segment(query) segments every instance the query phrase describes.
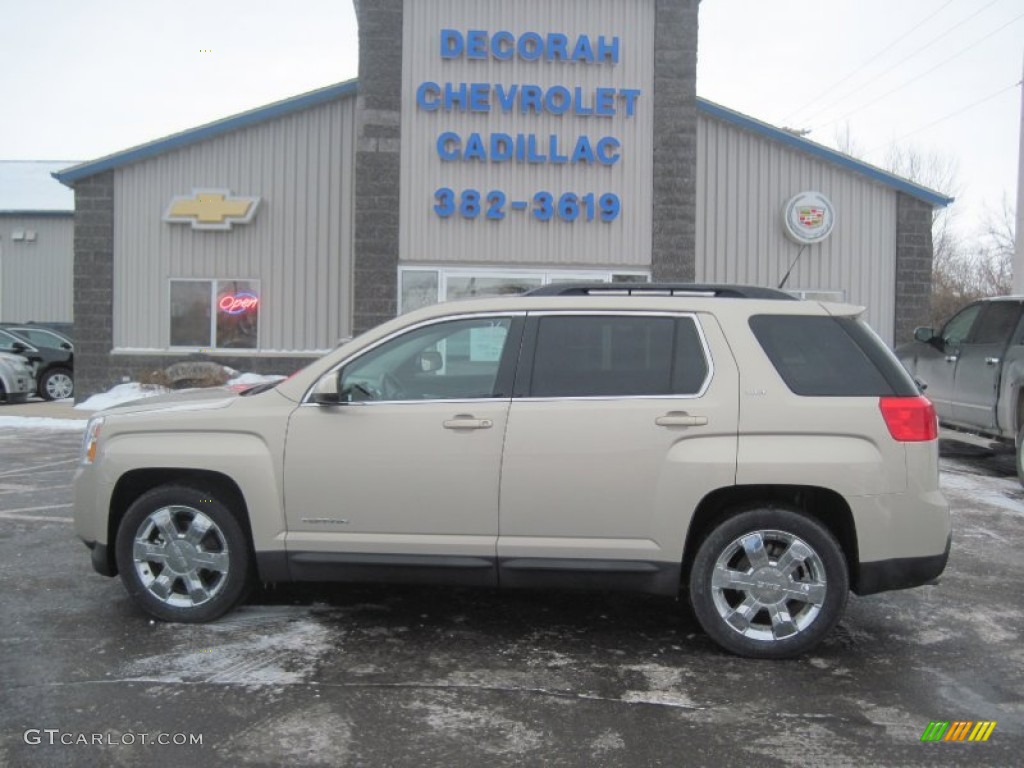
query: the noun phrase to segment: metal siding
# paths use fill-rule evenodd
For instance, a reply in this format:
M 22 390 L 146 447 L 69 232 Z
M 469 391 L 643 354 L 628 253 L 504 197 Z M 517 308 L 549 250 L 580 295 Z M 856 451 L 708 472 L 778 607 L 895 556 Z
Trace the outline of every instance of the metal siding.
M 114 346 L 123 349 L 165 349 L 169 341 L 169 278 L 259 279 L 261 301 L 259 343 L 261 351 L 297 351 L 329 348 L 350 332 L 351 225 L 355 98 L 347 97 L 126 166 L 115 171 L 114 310 Z M 161 219 L 173 196 L 188 194 L 195 188 L 227 188 L 235 195 L 260 196 L 259 208 L 252 221 L 225 231 L 196 231 L 186 224 L 168 224 Z
M 650 263 L 652 225 L 654 0 L 626 4 L 618 0 L 525 0 L 484 4 L 474 0 L 439 0 L 428 2 L 406 0 L 404 9 L 400 252 L 402 262 L 500 264 L 507 265 L 647 267 Z M 415 90 L 423 81 L 516 84 L 579 86 L 587 93 L 598 87 L 639 88 L 635 117 L 596 117 L 506 114 L 497 109 L 489 114 L 426 112 L 416 107 Z M 562 32 L 572 40 L 579 34 L 619 38 L 619 65 L 479 60 L 440 60 L 439 35 L 442 28 L 538 33 Z M 477 131 L 485 139 L 491 132 L 535 134 L 544 142 L 551 133 L 562 137 L 563 153 L 570 154 L 577 135 L 588 135 L 594 143 L 604 135 L 619 138 L 621 157 L 612 167 L 567 165 L 441 161 L 434 146 L 438 134 L 450 130 L 464 136 Z M 622 200 L 622 213 L 613 223 L 589 222 L 536 221 L 528 212 L 513 211 L 506 202 L 504 221 L 466 220 L 457 213 L 444 221 L 433 212 L 434 191 L 442 186 L 460 192 L 470 187 L 484 194 L 493 189 L 505 191 L 508 200 L 531 200 L 536 191 L 549 191 L 557 200 L 561 193 L 615 192 Z
M 824 193 L 834 204 L 836 219 L 833 233 L 826 242 L 805 248 L 785 287 L 792 289 L 845 291 L 846 302 L 867 306 L 866 320 L 891 345 L 894 331 L 896 235 L 896 191 L 844 169 L 789 148 L 760 135 L 700 114 L 698 118 L 696 281 L 744 283 L 776 287 L 800 249 L 783 234 L 782 213 L 785 203 L 794 195 L 809 188 Z
M 0 216 L 0 322 L 71 322 L 73 314 L 72 286 L 73 272 L 73 216 L 62 217 Z M 37 238 L 34 242 L 11 240 L 13 230 L 34 230 Z

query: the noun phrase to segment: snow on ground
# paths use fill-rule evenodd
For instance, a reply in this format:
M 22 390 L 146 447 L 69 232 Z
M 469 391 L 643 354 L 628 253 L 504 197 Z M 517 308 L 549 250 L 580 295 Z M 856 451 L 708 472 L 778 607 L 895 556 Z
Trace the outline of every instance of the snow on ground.
M 979 475 L 973 472 L 964 472 L 957 464 L 943 465 L 940 484 L 943 491 L 947 493 L 947 498 L 954 493 L 972 502 L 972 507 L 981 504 L 995 507 L 1015 515 L 1024 516 L 1024 501 L 1021 486 L 1016 477 L 996 477 Z
M 65 419 L 41 417 L 6 416 L 0 415 L 0 428 L 34 429 L 39 430 L 84 430 L 87 422 L 81 419 Z

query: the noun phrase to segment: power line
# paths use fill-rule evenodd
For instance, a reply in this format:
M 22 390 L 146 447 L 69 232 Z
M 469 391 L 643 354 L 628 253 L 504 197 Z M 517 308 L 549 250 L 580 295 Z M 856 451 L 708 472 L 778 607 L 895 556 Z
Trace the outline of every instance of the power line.
M 854 114 L 903 89 L 952 61 L 1018 21 L 1024 17 L 1024 12 L 978 40 L 943 60 L 927 70 L 896 87 L 868 101 L 861 104 L 857 107 L 830 121 L 817 126 L 811 129 L 813 131 L 821 129 L 842 121 Z
M 942 6 L 896 38 L 892 42 L 862 63 L 839 80 L 833 83 L 802 106 L 792 112 L 783 119 L 784 124 L 803 111 L 831 92 L 837 87 L 851 78 L 898 44 L 957 0 L 948 0 Z
M 851 91 L 822 107 L 817 109 L 805 122 L 811 122 L 821 114 L 851 97 L 890 72 L 934 45 L 944 38 L 956 31 L 965 23 L 976 17 L 1001 0 L 992 0 L 984 6 L 962 19 L 928 42 L 903 58 L 878 73 Z
M 895 138 L 885 144 L 881 144 L 868 150 L 864 155 L 869 155 L 873 152 L 886 146 L 897 143 L 902 140 L 934 126 L 949 119 L 957 116 L 993 99 L 1009 90 L 1016 88 L 1024 84 L 1024 80 L 1002 88 L 981 99 L 974 102 L 945 115 L 919 128 L 913 130 Z

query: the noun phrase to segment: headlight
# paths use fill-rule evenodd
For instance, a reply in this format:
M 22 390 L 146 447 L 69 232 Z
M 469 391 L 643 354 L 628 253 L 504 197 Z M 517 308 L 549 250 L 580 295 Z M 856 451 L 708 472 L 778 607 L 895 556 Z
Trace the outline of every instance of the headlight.
M 95 460 L 97 455 L 99 436 L 105 419 L 101 416 L 90 418 L 86 428 L 81 450 L 80 461 L 81 464 L 92 464 Z

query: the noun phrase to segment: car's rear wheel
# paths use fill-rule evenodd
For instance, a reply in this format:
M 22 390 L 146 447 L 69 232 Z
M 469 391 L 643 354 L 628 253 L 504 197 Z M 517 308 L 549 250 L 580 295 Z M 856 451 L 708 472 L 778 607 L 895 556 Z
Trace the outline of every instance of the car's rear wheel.
M 252 561 L 247 538 L 238 521 L 226 505 L 209 491 L 180 485 L 169 485 L 150 490 L 131 505 L 119 527 L 116 542 L 116 557 L 119 571 L 128 593 L 151 615 L 166 621 L 187 622 L 209 621 L 223 615 L 241 601 L 251 584 Z
M 840 619 L 848 595 L 849 579 L 844 553 L 833 535 L 822 524 L 790 508 L 762 507 L 737 513 L 713 529 L 698 548 L 690 575 L 690 598 L 696 617 L 708 635 L 722 647 L 738 655 L 759 658 L 787 658 L 801 654 L 818 644 Z
M 73 396 L 74 392 L 73 375 L 70 369 L 62 368 L 53 368 L 46 373 L 39 382 L 39 393 L 45 400 L 56 400 L 69 398 Z

